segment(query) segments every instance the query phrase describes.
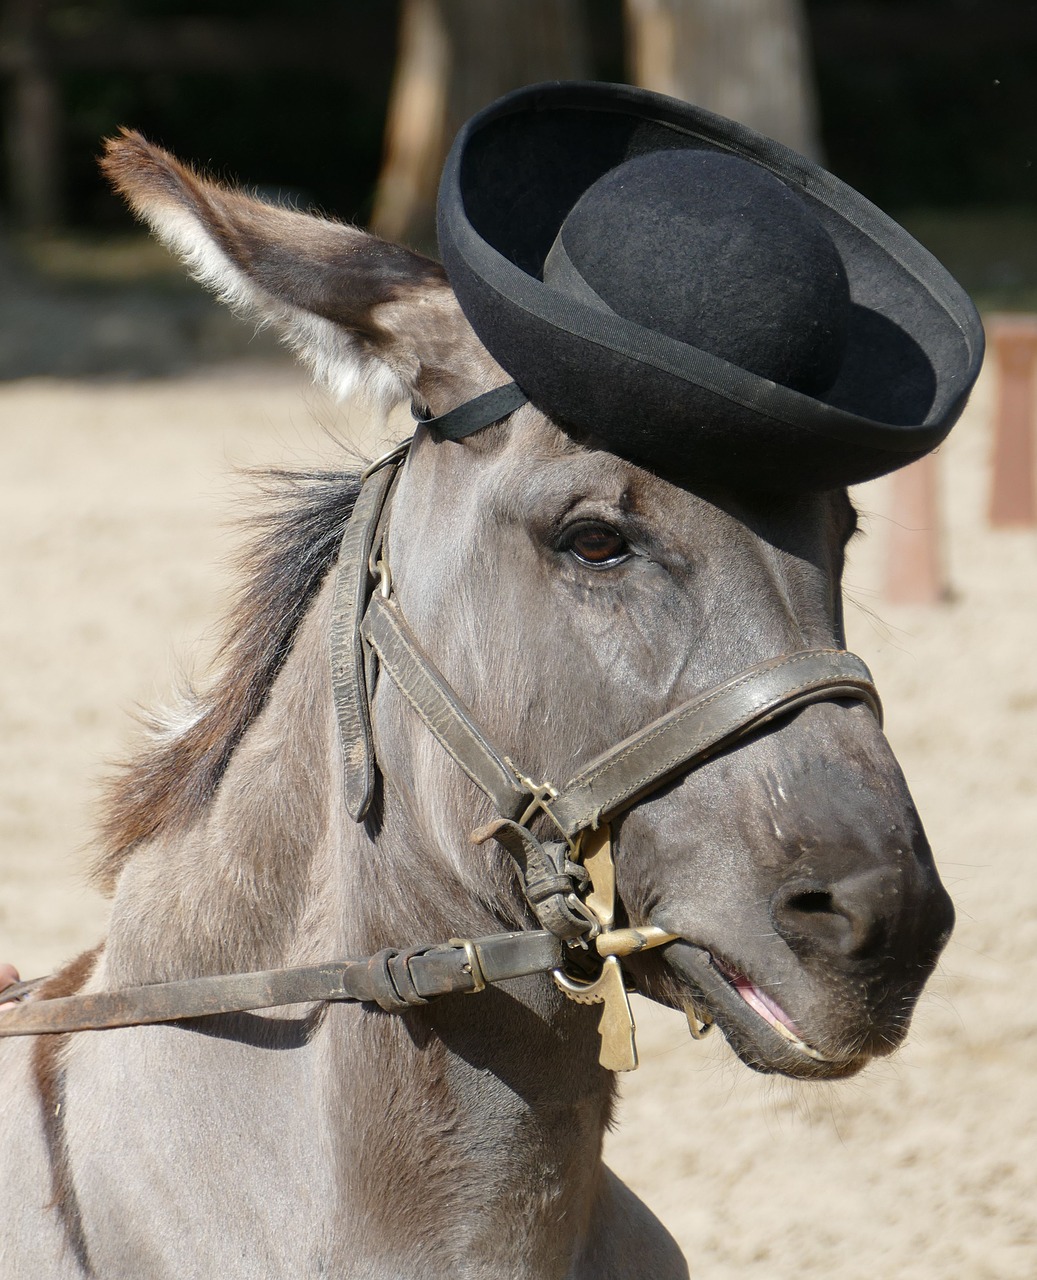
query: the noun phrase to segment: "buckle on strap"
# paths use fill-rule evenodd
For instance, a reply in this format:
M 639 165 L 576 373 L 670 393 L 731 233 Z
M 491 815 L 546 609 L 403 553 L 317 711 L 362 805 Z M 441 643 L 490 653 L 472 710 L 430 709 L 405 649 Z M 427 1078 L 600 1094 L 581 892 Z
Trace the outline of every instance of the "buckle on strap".
M 487 981 L 477 946 L 471 939 L 452 938 L 448 940 L 448 945 L 462 948 L 466 956 L 466 969 L 471 976 L 473 984 L 469 994 L 476 994 L 486 989 Z
M 570 845 L 559 841 L 540 841 L 527 827 L 509 819 L 501 819 L 473 832 L 471 838 L 477 845 L 494 838 L 516 863 L 526 898 L 541 925 L 561 939 L 572 942 L 593 936 L 601 930 L 601 922 L 579 895 L 589 880 L 587 871 L 569 857 Z

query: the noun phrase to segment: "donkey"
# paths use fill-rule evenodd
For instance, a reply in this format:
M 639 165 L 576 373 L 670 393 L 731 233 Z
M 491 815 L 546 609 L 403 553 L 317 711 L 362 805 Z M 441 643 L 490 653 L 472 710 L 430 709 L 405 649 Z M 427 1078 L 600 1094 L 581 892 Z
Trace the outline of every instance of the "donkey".
M 602 1136 L 613 1115 L 615 1073 L 601 1065 L 598 1015 L 541 973 L 387 1014 L 372 1003 L 317 1003 L 106 1030 L 3 1040 L 0 1272 L 6 1279 L 337 1276 L 383 1280 L 456 1277 L 686 1277 L 687 1266 L 670 1234 L 601 1161 Z M 527 931 L 536 924 L 506 845 L 486 837 L 498 816 L 481 787 L 439 743 L 399 682 L 378 673 L 369 704 L 379 780 L 363 822 L 347 814 L 342 778 L 353 763 L 339 733 L 331 655 L 336 552 L 360 486 L 347 469 L 286 479 L 278 503 L 263 513 L 217 676 L 170 724 L 165 722 L 111 786 L 96 877 L 114 898 L 108 939 L 49 981 L 26 1011 L 56 997 L 370 955 L 384 946 Z M 529 404 L 467 439 L 450 442 L 421 424 L 397 473 L 383 547 L 394 597 L 427 656 L 483 733 L 530 779 L 559 779 L 694 697 L 782 654 L 843 650 L 840 574 L 856 516 L 844 489 L 769 495 L 674 483 L 558 426 Z M 748 1066 L 814 1080 L 846 1077 L 898 1046 L 954 918 L 901 772 L 866 699 L 838 694 L 789 711 L 638 797 L 613 819 L 617 925 L 661 943 L 624 960 L 628 981 L 650 998 L 717 1022 Z M 132 206 L 223 300 L 272 326 L 342 396 L 362 393 L 381 409 L 409 400 L 437 414 L 506 383 L 435 262 L 346 225 L 267 204 L 207 180 L 130 132 L 110 144 L 105 169 Z

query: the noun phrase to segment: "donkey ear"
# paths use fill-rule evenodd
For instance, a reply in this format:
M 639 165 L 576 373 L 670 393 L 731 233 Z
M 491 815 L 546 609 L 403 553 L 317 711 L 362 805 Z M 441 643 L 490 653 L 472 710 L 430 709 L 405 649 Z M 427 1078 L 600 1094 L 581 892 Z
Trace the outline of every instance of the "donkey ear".
M 101 164 L 106 176 L 157 236 L 184 259 L 193 274 L 228 304 L 277 329 L 281 337 L 342 397 L 364 392 L 382 410 L 409 398 L 429 403 L 458 393 L 445 385 L 495 367 L 463 317 L 441 267 L 427 258 L 347 225 L 272 205 L 207 180 L 138 134 L 124 129 L 120 137 L 108 141 Z

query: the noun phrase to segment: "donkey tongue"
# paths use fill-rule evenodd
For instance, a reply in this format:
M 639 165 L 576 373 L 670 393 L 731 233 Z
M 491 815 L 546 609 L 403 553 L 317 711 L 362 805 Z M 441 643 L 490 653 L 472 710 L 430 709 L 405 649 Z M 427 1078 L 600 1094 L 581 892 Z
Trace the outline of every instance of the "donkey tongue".
M 746 976 L 718 965 L 743 1000 L 757 1013 L 779 1031 L 789 1031 L 795 1038 L 800 1038 L 799 1030 L 782 1008 L 762 991 Z

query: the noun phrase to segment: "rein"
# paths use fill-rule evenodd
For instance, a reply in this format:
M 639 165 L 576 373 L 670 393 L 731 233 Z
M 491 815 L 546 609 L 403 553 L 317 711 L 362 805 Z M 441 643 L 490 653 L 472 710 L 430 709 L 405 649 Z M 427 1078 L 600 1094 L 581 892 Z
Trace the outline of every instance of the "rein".
M 778 718 L 819 700 L 852 699 L 864 702 L 881 722 L 881 705 L 869 672 L 862 660 L 843 650 L 815 649 L 766 660 L 679 706 L 595 758 L 562 786 L 530 779 L 488 739 L 413 634 L 393 593 L 385 534 L 397 479 L 411 444 L 407 441 L 368 467 L 339 551 L 331 636 L 332 681 L 344 759 L 344 800 L 353 821 L 364 821 L 378 782 L 370 709 L 375 683 L 383 670 L 443 748 L 492 803 L 499 818 L 471 834 L 478 844 L 494 838 L 513 859 L 540 928 L 399 950 L 388 948 L 369 958 L 244 974 L 220 975 L 21 1003 L 0 1017 L 0 1036 L 57 1033 L 160 1022 L 303 1003 L 357 1001 L 396 1013 L 448 994 L 479 991 L 497 982 L 549 971 L 564 994 L 579 1003 L 603 1003 L 601 1064 L 612 1069 L 632 1069 L 638 1061 L 621 957 L 672 941 L 675 936 L 653 926 L 614 929 L 616 897 L 609 822 L 648 795 Z M 711 1021 L 692 1007 L 688 1011 L 692 1034 L 703 1034 Z M 37 982 L 0 992 L 0 1002 L 30 995 Z M 553 838 L 541 840 L 530 828 L 541 815 Z

